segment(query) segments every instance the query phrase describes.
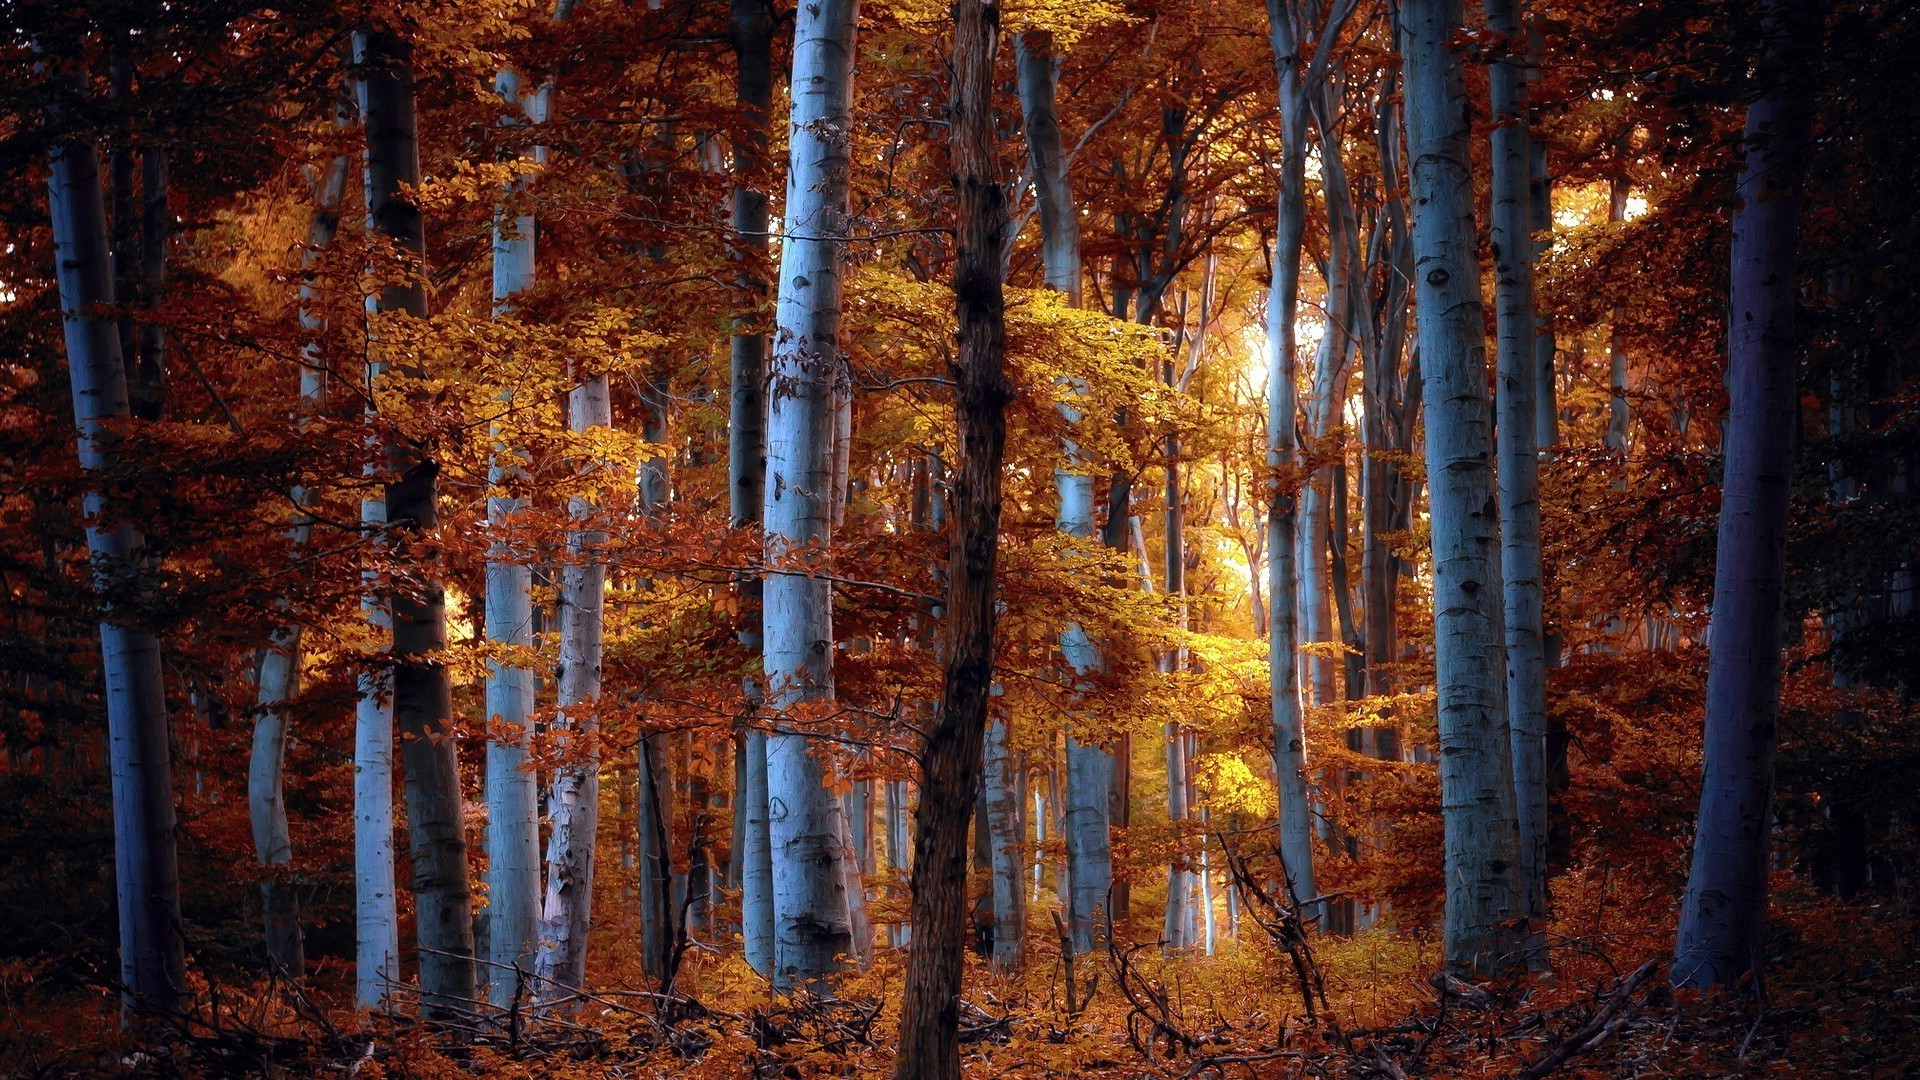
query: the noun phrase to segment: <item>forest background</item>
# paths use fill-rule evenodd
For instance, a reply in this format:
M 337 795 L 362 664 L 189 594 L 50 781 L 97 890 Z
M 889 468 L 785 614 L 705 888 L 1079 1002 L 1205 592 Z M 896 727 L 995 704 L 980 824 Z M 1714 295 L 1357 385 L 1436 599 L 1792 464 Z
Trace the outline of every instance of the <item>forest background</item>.
M 31 1073 L 216 1071 L 243 1057 L 423 1073 L 460 1066 L 852 1071 L 903 1053 L 894 1029 L 936 895 L 967 924 L 966 992 L 941 1019 L 972 1066 L 1033 1075 L 1558 1068 L 1864 1071 L 1913 1067 L 1916 663 L 1913 368 L 1916 13 L 1912 4 L 1496 3 L 1028 4 L 954 9 L 931 3 L 257 5 L 13 4 L 0 106 L 0 582 L 0 785 L 0 962 L 6 1059 Z M 983 470 L 979 380 L 1004 348 L 1004 467 Z M 1701 829 L 1750 888 L 1718 931 Z M 1740 584 L 1757 585 L 1750 649 L 1710 649 Z M 984 722 L 942 775 L 937 735 L 969 708 Z M 910 887 L 940 838 L 962 888 Z M 1489 577 L 1463 576 L 1452 543 L 1470 541 Z

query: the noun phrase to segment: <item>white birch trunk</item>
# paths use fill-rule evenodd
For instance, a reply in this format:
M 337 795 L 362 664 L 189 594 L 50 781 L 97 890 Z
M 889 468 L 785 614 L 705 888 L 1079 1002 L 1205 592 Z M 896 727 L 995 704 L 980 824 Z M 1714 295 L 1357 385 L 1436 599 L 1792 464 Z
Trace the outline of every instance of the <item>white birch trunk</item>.
M 763 655 L 769 701 L 784 714 L 833 701 L 831 585 L 804 572 L 830 542 L 834 487 L 834 442 L 837 388 L 849 378 L 839 342 L 850 161 L 852 71 L 858 0 L 825 0 L 800 7 L 794 34 L 789 170 L 769 416 L 764 519 L 769 570 L 764 586 Z M 767 740 L 767 779 L 775 920 L 774 985 L 783 989 L 818 983 L 852 947 L 852 934 L 843 862 L 840 802 L 827 791 L 822 763 L 809 750 L 804 728 L 782 723 Z

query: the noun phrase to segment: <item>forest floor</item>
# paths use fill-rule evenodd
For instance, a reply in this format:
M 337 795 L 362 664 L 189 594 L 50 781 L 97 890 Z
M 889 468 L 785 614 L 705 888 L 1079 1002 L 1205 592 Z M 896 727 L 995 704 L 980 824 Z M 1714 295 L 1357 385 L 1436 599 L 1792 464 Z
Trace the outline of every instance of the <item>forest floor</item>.
M 1286 950 L 1251 927 L 1212 956 L 1161 957 L 1151 945 L 1115 949 L 1077 964 L 1078 1010 L 1068 1003 L 1058 950 L 1037 939 L 1024 974 L 1006 977 L 973 960 L 960 1021 L 969 1076 L 1101 1077 L 1726 1076 L 1920 1076 L 1920 928 L 1893 904 L 1840 903 L 1798 893 L 1777 898 L 1765 989 L 1708 997 L 1667 991 L 1660 920 L 1633 906 L 1586 914 L 1588 934 L 1549 936 L 1555 972 L 1516 983 L 1478 985 L 1436 976 L 1436 944 L 1413 934 L 1378 928 L 1347 939 L 1317 938 L 1311 958 L 1325 992 L 1303 993 L 1303 970 Z M 305 990 L 279 985 L 199 985 L 192 1010 L 133 1034 L 121 1030 L 110 993 L 82 994 L 29 964 L 0 967 L 0 1075 L 40 1077 L 126 1076 L 575 1077 L 780 1077 L 888 1075 L 904 953 L 883 950 L 869 969 L 846 976 L 830 998 L 775 998 L 735 956 L 693 956 L 679 980 L 695 991 L 666 997 L 619 985 L 605 986 L 547 1013 L 480 1014 L 433 1031 L 398 1015 L 357 1014 L 332 1007 L 326 969 Z

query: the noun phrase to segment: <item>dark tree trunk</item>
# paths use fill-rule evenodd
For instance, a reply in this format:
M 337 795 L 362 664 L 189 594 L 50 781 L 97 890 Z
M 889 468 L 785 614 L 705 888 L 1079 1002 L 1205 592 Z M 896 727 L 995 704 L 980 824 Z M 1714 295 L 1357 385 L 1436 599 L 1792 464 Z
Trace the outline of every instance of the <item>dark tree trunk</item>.
M 397 442 L 387 447 L 386 505 L 397 561 L 415 579 L 390 594 L 393 629 L 393 704 L 404 769 L 423 1011 L 430 1020 L 446 1016 L 475 997 L 475 977 L 469 875 L 456 744 L 451 732 L 451 690 L 447 669 L 433 657 L 446 648 L 445 594 L 430 556 L 411 549 L 415 537 L 436 527 L 437 463 L 418 446 Z M 402 197 L 401 186 L 421 183 L 410 45 L 388 30 L 356 34 L 356 61 L 363 70 L 363 113 L 366 129 L 369 226 L 416 260 L 425 258 L 421 211 Z M 377 310 L 425 318 L 427 303 L 422 284 L 414 280 L 386 285 L 377 296 Z
M 1734 209 L 1728 325 L 1729 415 L 1723 429 L 1725 463 L 1711 624 L 1702 792 L 1691 868 L 1679 926 L 1672 980 L 1677 987 L 1725 986 L 1751 971 L 1757 977 L 1767 897 L 1767 855 L 1780 694 L 1785 545 L 1795 424 L 1797 359 L 1793 339 L 1798 192 L 1806 165 L 1807 120 L 1796 80 L 1778 71 L 1786 48 L 1804 47 L 1807 29 L 1787 26 L 1790 4 L 1777 0 L 1769 5 L 1768 29 L 1779 39 L 1762 74 L 1772 76 L 1770 92 L 1747 111 L 1745 156 Z
M 1000 10 L 994 0 L 956 0 L 949 121 L 951 163 L 957 210 L 955 288 L 959 354 L 955 375 L 960 458 L 954 479 L 946 613 L 949 647 L 940 709 L 923 747 L 923 773 L 911 883 L 913 944 L 906 975 L 896 1073 L 900 1080 L 958 1080 L 958 1016 L 965 931 L 967 825 L 982 773 L 982 751 L 993 676 L 996 572 L 1006 405 L 1011 395 L 1004 378 L 1004 303 L 999 250 L 1008 215 L 994 149 L 992 94 Z

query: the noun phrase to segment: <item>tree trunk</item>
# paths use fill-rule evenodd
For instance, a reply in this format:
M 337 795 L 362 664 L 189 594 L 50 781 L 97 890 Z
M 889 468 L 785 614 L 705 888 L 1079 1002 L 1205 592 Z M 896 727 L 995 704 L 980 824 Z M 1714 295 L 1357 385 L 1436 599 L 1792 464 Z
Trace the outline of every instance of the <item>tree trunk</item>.
M 1007 719 L 997 717 L 990 722 L 986 736 L 984 768 L 986 804 L 989 827 L 993 914 L 994 918 L 992 960 L 1002 971 L 1017 972 L 1023 964 L 1027 914 L 1024 875 L 1026 864 L 1019 851 L 1022 846 L 1022 806 L 1015 775 L 1015 756 L 1008 746 Z
M 1691 867 L 1679 925 L 1672 982 L 1687 987 L 1729 986 L 1748 972 L 1758 978 L 1767 901 L 1767 857 L 1780 694 L 1785 548 L 1797 399 L 1797 360 L 1793 330 L 1799 190 L 1806 165 L 1807 121 L 1803 82 L 1779 72 L 1818 26 L 1807 19 L 1799 37 L 1787 32 L 1792 5 L 1776 0 L 1768 5 L 1768 27 L 1778 38 L 1761 73 L 1774 76 L 1768 94 L 1748 107 L 1744 160 L 1734 209 L 1729 312 L 1729 415 L 1722 431 L 1725 461 L 1711 625 L 1702 791 Z
M 749 134 L 734 147 L 735 179 L 732 191 L 731 223 L 745 266 L 741 283 L 755 308 L 732 335 L 729 434 L 730 520 L 734 528 L 756 528 L 761 521 L 767 448 L 766 423 L 767 337 L 758 330 L 768 288 L 762 267 L 768 251 L 769 208 L 766 192 L 767 136 L 773 89 L 772 45 L 773 15 L 770 0 L 734 0 L 732 7 L 732 43 L 737 61 L 736 100 Z M 764 975 L 772 973 L 774 930 L 771 848 L 769 843 L 766 777 L 767 738 L 763 730 L 749 729 L 740 742 L 743 783 L 737 799 L 735 844 L 739 847 L 743 943 L 748 962 Z M 750 656 L 762 651 L 760 577 L 741 574 L 736 584 L 742 599 L 738 641 Z M 764 698 L 764 689 L 749 677 L 745 696 L 757 706 Z
M 498 736 L 488 740 L 486 773 L 488 885 L 486 952 L 489 1000 L 506 1009 L 524 992 L 537 958 L 540 893 L 539 810 L 536 772 L 525 767 L 533 728 L 536 683 L 534 673 L 526 667 L 491 662 L 485 689 L 485 710 L 490 723 L 501 724 Z M 525 473 L 513 464 L 513 448 L 496 445 L 488 483 L 499 492 L 488 497 L 487 518 L 491 541 L 486 569 L 484 632 L 487 640 L 526 650 L 535 645 L 531 566 L 527 551 L 516 547 L 513 535 L 519 516 L 528 509 Z M 493 241 L 493 311 L 496 319 L 512 318 L 514 295 L 533 286 L 536 279 L 537 219 L 529 213 L 507 219 L 503 210 L 496 214 Z M 545 124 L 553 91 L 550 83 L 524 94 L 517 74 L 505 70 L 496 79 L 496 88 L 509 104 L 523 109 L 527 124 Z M 530 155 L 535 165 L 545 165 L 546 147 L 536 145 Z M 509 196 L 526 184 L 522 175 L 509 184 Z
M 1298 492 L 1296 322 L 1305 220 L 1305 139 L 1307 108 L 1301 82 L 1302 59 L 1292 16 L 1282 0 L 1268 0 L 1271 38 L 1280 85 L 1282 153 L 1277 225 L 1268 318 L 1268 465 L 1276 478 L 1270 491 L 1268 589 L 1272 711 L 1279 810 L 1280 851 L 1291 895 L 1305 901 L 1315 897 L 1312 803 L 1305 772 L 1304 731 L 1297 663 L 1298 631 Z
M 956 1080 L 959 1076 L 958 1027 L 966 901 L 966 825 L 980 780 L 983 741 L 993 685 L 996 583 L 1006 406 L 1012 395 L 1003 375 L 1005 335 L 1000 245 L 1007 221 L 1006 193 L 1000 181 L 993 126 L 992 93 L 1000 11 L 994 0 L 957 0 L 955 7 L 948 137 L 957 216 L 953 288 L 959 330 L 955 401 L 961 459 L 954 479 L 946 610 L 948 653 L 940 708 L 922 749 L 923 771 L 912 876 L 914 948 L 908 956 L 896 1068 L 898 1080 Z M 1001 888 L 1000 862 L 1017 867 L 1010 852 L 995 852 L 995 891 Z M 1006 881 L 1018 895 L 1016 871 Z
M 469 875 L 456 742 L 451 727 L 451 687 L 446 669 L 437 657 L 447 646 L 444 594 L 432 556 L 412 549 L 414 538 L 435 528 L 438 464 L 419 447 L 399 441 L 386 447 L 385 509 L 397 564 L 416 578 L 386 598 L 393 631 L 392 716 L 402 741 L 423 1013 L 431 1022 L 467 1005 L 476 993 Z M 370 227 L 416 260 L 425 258 L 421 213 L 402 195 L 402 186 L 421 183 L 410 45 L 390 30 L 357 31 L 354 40 L 355 64 L 362 68 L 362 111 L 367 137 L 367 202 Z M 426 318 L 426 294 L 418 282 L 385 285 L 376 299 L 375 311 Z
M 164 679 L 159 641 L 154 634 L 117 624 L 112 606 L 103 604 L 101 635 L 114 828 L 115 877 L 124 1008 L 134 1012 L 168 1013 L 177 1008 L 185 991 L 177 856 Z M 115 450 L 108 426 L 130 416 L 126 373 L 117 328 L 91 312 L 115 300 L 97 148 L 78 139 L 56 143 L 51 151 L 50 216 L 55 240 L 57 281 L 82 470 L 94 474 L 114 467 Z M 99 491 L 86 492 L 83 502 L 95 588 L 103 597 L 112 589 L 116 568 L 144 566 L 144 536 L 130 523 L 105 525 L 106 500 Z
M 790 160 L 779 285 L 778 321 L 769 408 L 767 471 L 764 510 L 768 572 L 764 587 L 764 665 L 770 702 L 785 715 L 833 701 L 831 584 L 805 572 L 822 558 L 831 536 L 836 388 L 850 378 L 840 343 L 844 235 L 848 229 L 852 70 L 858 0 L 825 0 L 799 8 L 793 58 Z M 784 720 L 767 742 L 767 770 L 775 920 L 774 986 L 784 989 L 820 981 L 851 948 L 850 916 L 843 875 L 840 802 L 828 792 L 822 763 L 810 753 L 804 729 Z
M 1045 283 L 1077 306 L 1081 303 L 1082 269 L 1079 227 L 1056 105 L 1058 65 L 1050 33 L 1030 30 L 1016 38 L 1019 91 L 1041 222 Z M 1067 776 L 1064 814 L 1071 937 L 1076 952 L 1091 951 L 1097 911 L 1103 908 L 1112 885 L 1108 795 L 1113 758 L 1106 750 L 1068 738 L 1066 746 Z M 1059 500 L 1058 529 L 1072 537 L 1085 540 L 1093 538 L 1093 477 L 1069 464 L 1054 474 Z M 1096 670 L 1102 662 L 1097 648 L 1081 627 L 1070 624 L 1061 634 L 1062 655 L 1075 676 Z M 1067 405 L 1062 411 L 1070 423 L 1080 420 L 1079 411 Z M 1079 462 L 1077 447 L 1069 443 L 1065 453 L 1070 464 Z
M 1455 972 L 1486 975 L 1510 971 L 1523 957 L 1525 907 L 1505 705 L 1499 526 L 1485 357 L 1484 321 L 1473 214 L 1468 107 L 1460 58 L 1447 44 L 1462 26 L 1460 0 L 1408 0 L 1402 10 L 1407 137 L 1411 176 L 1419 342 L 1427 423 L 1426 460 L 1430 488 L 1436 664 L 1446 876 L 1445 955 Z
M 558 607 L 561 641 L 556 681 L 558 710 L 550 730 L 566 734 L 566 761 L 555 770 L 548 801 L 550 831 L 546 856 L 547 878 L 539 929 L 540 946 L 535 967 L 541 997 L 551 1000 L 583 986 L 591 911 L 599 803 L 598 705 L 601 689 L 606 570 L 600 553 L 606 542 L 605 531 L 587 525 L 596 508 L 584 497 L 573 498 L 569 510 L 576 523 L 568 530 L 568 564 L 562 569 Z M 612 425 L 609 379 L 605 374 L 586 375 L 568 394 L 569 429 L 582 433 Z M 581 466 L 590 471 L 599 467 L 590 461 Z
M 1546 855 L 1547 821 L 1545 661 L 1542 630 L 1542 560 L 1534 393 L 1535 379 L 1534 243 L 1530 229 L 1530 114 L 1523 57 L 1510 51 L 1490 65 L 1492 205 L 1490 228 L 1495 271 L 1497 338 L 1497 434 L 1506 665 L 1505 687 L 1525 918 L 1534 931 L 1543 926 L 1546 913 Z M 1487 29 L 1520 43 L 1520 0 L 1484 0 Z M 1529 964 L 1544 965 L 1547 957 L 1530 951 L 1539 943 L 1530 942 Z
M 1608 419 L 1604 440 L 1606 448 L 1624 453 L 1627 447 L 1631 415 L 1628 398 L 1628 368 L 1621 325 L 1625 312 L 1624 305 L 1616 304 L 1613 310 L 1609 334 L 1609 396 Z M 1624 223 L 1630 187 L 1622 165 L 1622 172 L 1615 175 L 1611 182 L 1608 221 L 1615 224 Z M 1624 152 L 1626 140 L 1622 139 L 1620 148 Z
M 301 626 L 290 621 L 278 629 L 262 657 L 256 689 L 256 714 L 248 776 L 248 803 L 256 856 L 269 875 L 262 883 L 265 941 L 268 961 L 284 977 L 299 981 L 304 975 L 304 952 L 296 885 L 279 870 L 292 860 L 292 849 L 285 806 L 285 754 L 290 727 L 286 706 L 299 689 Z M 329 384 L 321 339 L 327 329 L 312 275 L 321 251 L 331 243 L 337 230 L 348 165 L 346 156 L 333 158 L 324 170 L 309 177 L 313 201 L 307 246 L 302 254 L 303 277 L 299 290 L 299 321 L 302 333 L 300 389 L 296 426 L 302 426 L 324 408 Z M 294 553 L 303 552 L 310 542 L 313 522 L 308 512 L 317 493 L 298 486 L 290 493 L 295 509 L 289 540 Z

